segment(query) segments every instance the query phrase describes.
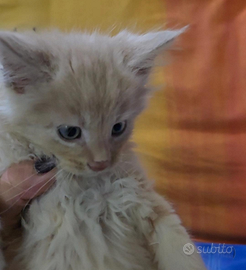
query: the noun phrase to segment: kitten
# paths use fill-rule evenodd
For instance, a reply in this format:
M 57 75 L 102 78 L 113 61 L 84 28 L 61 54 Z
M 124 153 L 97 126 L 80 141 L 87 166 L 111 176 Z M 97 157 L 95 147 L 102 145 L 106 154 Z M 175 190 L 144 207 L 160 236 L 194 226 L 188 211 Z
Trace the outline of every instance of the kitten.
M 163 270 L 201 270 L 205 268 L 196 250 L 190 257 L 183 253 L 183 245 L 192 242 L 169 203 L 154 191 L 137 160 L 129 141 L 133 128 L 135 119 L 144 108 L 150 92 L 146 85 L 155 57 L 168 46 L 171 41 L 184 31 L 163 31 L 137 35 L 124 31 L 112 37 L 101 35 L 97 33 L 90 34 L 50 32 L 36 33 L 20 33 L 0 32 L 0 57 L 2 66 L 0 94 L 0 171 L 2 172 L 13 163 L 30 158 L 34 155 L 38 157 L 47 156 L 54 160 L 58 169 L 56 185 L 44 195 L 34 200 L 22 221 L 24 231 L 15 258 L 9 259 L 7 269 L 38 270 Z

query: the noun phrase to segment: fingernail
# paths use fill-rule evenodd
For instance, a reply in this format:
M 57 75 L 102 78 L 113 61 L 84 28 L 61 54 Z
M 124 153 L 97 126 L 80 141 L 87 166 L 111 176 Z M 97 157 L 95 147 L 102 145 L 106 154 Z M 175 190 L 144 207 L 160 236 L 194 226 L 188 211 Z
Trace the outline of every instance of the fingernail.
M 42 174 L 47 173 L 52 170 L 52 169 L 56 167 L 55 161 L 54 159 L 47 156 L 43 156 L 37 160 L 34 165 L 34 167 L 37 172 L 37 173 Z

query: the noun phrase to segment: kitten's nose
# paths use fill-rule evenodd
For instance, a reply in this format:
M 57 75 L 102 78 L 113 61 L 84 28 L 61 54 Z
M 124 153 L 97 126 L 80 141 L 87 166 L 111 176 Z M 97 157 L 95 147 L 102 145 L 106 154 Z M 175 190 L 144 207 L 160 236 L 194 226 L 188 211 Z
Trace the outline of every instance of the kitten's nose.
M 107 159 L 106 161 L 94 162 L 96 161 L 90 162 L 87 164 L 90 169 L 97 172 L 97 171 L 101 171 L 108 167 L 109 166 L 109 162 Z

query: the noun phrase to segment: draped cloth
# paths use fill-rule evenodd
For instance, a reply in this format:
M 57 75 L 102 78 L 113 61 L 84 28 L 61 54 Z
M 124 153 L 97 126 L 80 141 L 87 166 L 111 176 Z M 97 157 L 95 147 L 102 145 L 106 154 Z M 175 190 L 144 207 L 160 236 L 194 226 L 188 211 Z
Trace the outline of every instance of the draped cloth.
M 157 180 L 157 186 L 159 191 L 164 194 L 173 202 L 185 225 L 197 239 L 211 241 L 241 243 L 246 243 L 246 31 L 246 1 L 242 0 L 235 1 L 207 0 L 166 0 L 166 20 L 169 27 L 181 26 L 189 24 L 189 29 L 180 39 L 177 50 L 172 51 L 172 60 L 165 70 L 166 82 L 166 88 L 158 94 L 159 100 L 154 100 L 152 104 L 152 113 L 147 120 L 142 121 L 148 126 L 142 148 L 149 168 Z

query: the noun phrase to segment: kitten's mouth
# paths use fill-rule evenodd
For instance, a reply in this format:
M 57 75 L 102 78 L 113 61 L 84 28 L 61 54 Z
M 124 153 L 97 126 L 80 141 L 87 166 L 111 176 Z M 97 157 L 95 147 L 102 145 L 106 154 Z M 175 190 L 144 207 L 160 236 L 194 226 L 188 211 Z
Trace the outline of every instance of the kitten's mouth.
M 35 163 L 35 167 L 36 171 L 40 174 L 46 173 L 50 171 L 55 168 L 59 164 L 63 170 L 71 173 L 75 175 L 90 176 L 94 176 L 107 172 L 110 167 L 112 166 L 109 162 L 105 163 L 106 162 L 98 164 L 100 163 L 95 164 L 91 163 L 85 164 L 77 161 L 69 162 L 64 163 L 59 161 L 54 155 L 51 157 L 44 155 L 41 157 L 39 157 Z
M 112 164 L 109 164 L 107 167 L 100 164 L 100 168 L 96 167 L 92 168 L 90 167 L 92 166 L 86 163 L 74 162 L 64 162 L 64 164 L 61 160 L 60 166 L 63 170 L 78 176 L 91 177 L 95 177 L 99 175 L 101 175 L 109 171 L 112 166 Z
M 107 172 L 110 167 L 109 166 L 106 168 L 98 170 L 93 170 L 90 166 L 86 165 L 80 166 L 73 165 L 69 166 L 68 165 L 66 166 L 61 166 L 65 169 L 64 170 L 72 173 L 79 176 L 89 176 L 87 177 L 97 176 L 106 172 Z

